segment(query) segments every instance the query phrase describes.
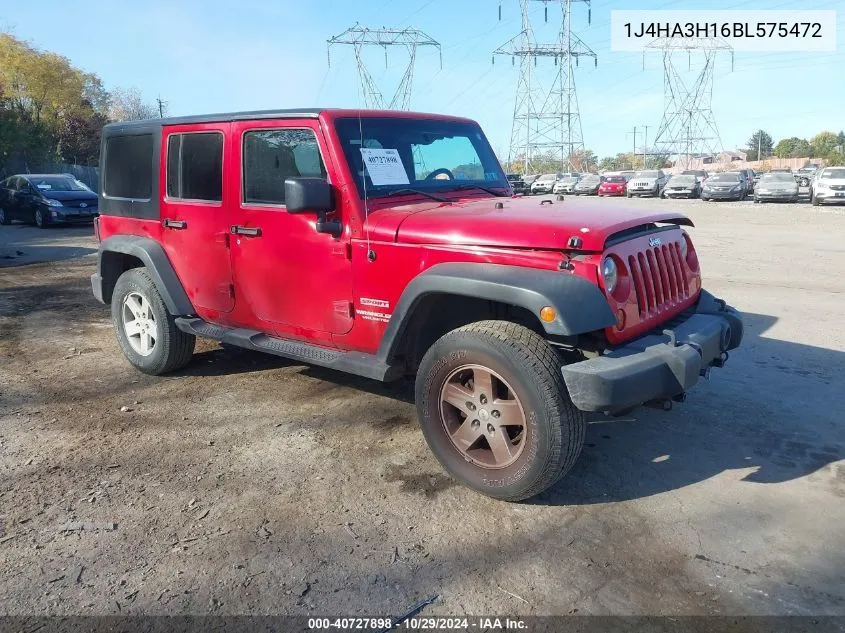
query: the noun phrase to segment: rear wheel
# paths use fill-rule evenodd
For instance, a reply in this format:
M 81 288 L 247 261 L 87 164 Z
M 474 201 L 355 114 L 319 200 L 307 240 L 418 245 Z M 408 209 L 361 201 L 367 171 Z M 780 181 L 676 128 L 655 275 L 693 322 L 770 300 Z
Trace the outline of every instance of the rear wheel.
M 528 499 L 546 489 L 570 469 L 582 449 L 586 425 L 584 414 L 572 404 L 561 375 L 559 357 L 543 338 L 528 328 L 504 321 L 482 321 L 449 332 L 437 341 L 423 357 L 416 380 L 416 400 L 419 419 L 428 445 L 443 467 L 460 482 L 488 496 L 509 501 Z
M 119 278 L 115 286 L 111 303 L 112 319 L 118 341 L 124 354 L 131 364 L 144 373 L 157 375 L 180 369 L 190 362 L 195 344 L 195 336 L 177 329 L 174 318 L 168 311 L 149 273 L 143 267 L 125 271 Z
M 1 206 L 0 208 L 0 225 L 6 225 L 10 224 L 11 220 L 8 216 L 5 211 Z

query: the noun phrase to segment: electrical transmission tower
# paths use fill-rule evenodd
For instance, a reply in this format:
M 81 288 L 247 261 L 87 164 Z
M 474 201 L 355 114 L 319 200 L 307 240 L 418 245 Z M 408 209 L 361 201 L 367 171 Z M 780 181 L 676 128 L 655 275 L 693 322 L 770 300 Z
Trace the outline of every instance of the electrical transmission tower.
M 590 0 L 520 0 L 522 19 L 522 31 L 493 52 L 493 62 L 498 55 L 511 56 L 513 65 L 520 58 L 520 72 L 517 86 L 508 162 L 517 161 L 522 163 L 524 173 L 532 173 L 541 162 L 550 159 L 559 165 L 561 171 L 574 167 L 571 159 L 576 152 L 584 149 L 582 129 L 574 77 L 574 67 L 578 65 L 580 57 L 591 57 L 597 67 L 597 56 L 571 29 L 571 13 L 573 3 L 582 2 L 588 6 L 588 24 L 591 17 Z M 561 21 L 557 41 L 551 44 L 540 44 L 536 41 L 529 13 L 534 2 L 543 2 L 546 22 L 548 20 L 549 4 L 559 4 L 561 12 Z M 537 69 L 537 60 L 542 57 L 554 58 L 555 70 L 551 83 Z M 501 21 L 501 4 L 498 15 Z
M 401 29 L 371 29 L 357 24 L 342 33 L 327 40 L 328 63 L 330 67 L 331 61 L 330 55 L 332 46 L 340 44 L 353 46 L 365 107 L 375 109 L 393 109 L 408 110 L 410 105 L 414 70 L 418 46 L 436 47 L 440 56 L 440 65 L 442 69 L 442 53 L 440 43 L 421 31 L 413 28 Z M 374 79 L 368 70 L 362 56 L 362 51 L 365 46 L 381 46 L 384 50 L 386 68 L 388 63 L 387 51 L 389 46 L 405 46 L 409 56 L 407 67 L 390 101 L 386 102 Z
M 732 47 L 726 42 L 717 38 L 701 38 L 687 39 L 659 38 L 646 45 L 646 49 L 662 51 L 664 71 L 664 113 L 655 138 L 653 148 L 659 166 L 670 157 L 681 163 L 684 168 L 690 168 L 692 161 L 705 156 L 712 156 L 722 151 L 722 143 L 712 109 L 712 100 L 716 54 L 721 51 L 730 51 L 733 60 Z M 692 59 L 694 51 L 702 51 L 705 62 L 691 84 L 685 83 L 676 63 L 680 55 L 686 57 L 687 71 L 692 70 Z

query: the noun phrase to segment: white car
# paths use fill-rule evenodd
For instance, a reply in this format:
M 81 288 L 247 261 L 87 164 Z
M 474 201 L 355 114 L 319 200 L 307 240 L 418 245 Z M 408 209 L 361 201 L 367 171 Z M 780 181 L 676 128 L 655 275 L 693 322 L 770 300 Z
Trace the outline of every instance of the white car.
M 531 188 L 531 193 L 536 194 L 551 193 L 555 184 L 561 175 L 556 173 L 550 174 L 543 174 L 532 183 Z
M 828 167 L 819 171 L 811 183 L 810 196 L 811 203 L 816 206 L 824 202 L 845 202 L 845 167 Z
M 627 185 L 627 197 L 647 195 L 657 197 L 661 196 L 664 188 L 667 181 L 667 177 L 662 170 L 642 170 L 634 173 Z
M 556 182 L 553 188 L 553 193 L 558 194 L 569 193 L 573 193 L 575 187 L 579 181 L 579 176 L 566 176 Z

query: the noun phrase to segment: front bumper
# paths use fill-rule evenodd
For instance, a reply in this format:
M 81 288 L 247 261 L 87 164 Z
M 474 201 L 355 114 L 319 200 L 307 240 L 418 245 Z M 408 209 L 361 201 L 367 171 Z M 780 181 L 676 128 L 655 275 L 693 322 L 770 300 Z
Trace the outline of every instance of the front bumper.
M 98 211 L 88 212 L 83 213 L 79 212 L 55 212 L 55 216 L 51 210 L 48 211 L 49 217 L 49 222 L 52 224 L 68 224 L 91 223 L 98 215 Z
M 700 376 L 704 375 L 711 366 L 721 367 L 727 359 L 727 352 L 739 346 L 743 335 L 742 321 L 738 312 L 702 289 L 699 300 L 693 312 L 671 321 L 661 333 L 650 334 L 609 350 L 604 355 L 562 367 L 562 373 L 573 403 L 581 410 L 615 413 L 652 401 L 664 401 L 679 397 L 696 384 Z
M 657 196 L 659 193 L 659 186 L 656 185 L 652 187 L 628 187 L 627 193 L 633 196 L 640 196 L 644 195 L 653 196 Z
M 552 192 L 554 186 L 532 186 L 531 191 L 532 194 L 547 194 Z
M 716 200 L 738 200 L 745 196 L 744 191 L 715 191 L 712 190 L 708 191 L 703 191 L 700 197 Z
M 668 198 L 693 198 L 696 194 L 696 190 L 682 190 L 664 189 L 664 196 Z
M 834 202 L 845 203 L 845 190 L 841 191 L 837 190 L 823 189 L 816 189 L 814 193 L 816 199 L 821 202 Z
M 797 201 L 799 195 L 798 191 L 782 191 L 760 192 L 758 191 L 754 193 L 754 197 L 759 200 L 764 201 Z

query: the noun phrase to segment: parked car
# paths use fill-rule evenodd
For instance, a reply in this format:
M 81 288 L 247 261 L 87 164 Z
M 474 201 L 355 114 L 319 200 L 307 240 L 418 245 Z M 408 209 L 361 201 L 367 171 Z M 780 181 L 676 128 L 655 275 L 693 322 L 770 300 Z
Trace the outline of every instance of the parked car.
M 743 182 L 745 187 L 746 195 L 747 195 L 753 192 L 754 185 L 753 174 L 753 170 L 745 168 L 747 169 L 743 169 L 733 170 L 728 173 L 734 173 L 739 174 Z
M 511 174 L 507 174 L 507 179 L 515 195 L 516 194 L 526 194 L 530 193 L 530 186 L 527 185 L 520 174 L 513 173 Z
M 845 202 L 845 167 L 827 167 L 820 170 L 812 182 L 810 194 L 811 203 L 817 207 L 820 203 L 833 202 Z
M 696 198 L 700 196 L 702 186 L 695 174 L 681 174 L 674 175 L 668 180 L 666 185 L 663 190 L 663 197 L 668 198 Z
M 661 194 L 667 180 L 667 177 L 662 170 L 642 170 L 634 173 L 634 175 L 629 181 L 627 185 L 627 197 L 647 195 L 659 197 Z
M 606 176 L 604 181 L 600 184 L 597 192 L 599 196 L 625 196 L 628 179 L 624 176 L 620 175 L 614 175 L 612 176 Z
M 594 174 L 584 174 L 574 187 L 573 192 L 576 195 L 596 195 L 605 177 Z
M 779 173 L 775 172 L 762 175 L 754 192 L 754 203 L 765 201 L 780 201 L 797 202 L 799 190 L 798 184 L 790 174 L 786 173 Z
M 785 168 L 773 168 L 768 172 L 771 173 L 787 173 L 791 174 L 793 173 L 791 168 L 787 167 Z
M 560 194 L 568 193 L 570 194 L 574 193 L 575 188 L 580 179 L 579 176 L 565 176 L 556 182 L 553 188 L 553 193 Z
M 556 173 L 549 174 L 544 174 L 538 177 L 531 185 L 531 194 L 539 194 L 552 193 L 554 185 L 559 179 L 560 175 Z
M 815 174 L 819 170 L 819 166 L 815 164 L 810 164 L 795 171 L 794 177 L 800 187 L 808 187 Z
M 708 177 L 708 173 L 703 170 L 683 170 L 680 175 L 690 175 L 695 176 L 697 181 L 701 183 L 705 182 Z
M 747 194 L 747 185 L 741 174 L 737 172 L 725 172 L 723 173 L 717 173 L 708 178 L 702 187 L 700 196 L 702 200 L 708 201 L 715 200 L 742 200 Z
M 477 123 L 463 118 L 403 112 L 297 109 L 124 122 L 106 125 L 102 135 L 98 267 L 91 280 L 94 297 L 110 306 L 118 344 L 130 364 L 152 376 L 175 371 L 190 363 L 196 336 L 383 381 L 415 376 L 417 414 L 423 434 L 435 456 L 455 479 L 490 497 L 516 501 L 541 493 L 572 467 L 584 444 L 587 411 L 622 412 L 644 402 L 678 402 L 711 366 L 721 367 L 742 338 L 742 321 L 735 311 L 702 289 L 699 260 L 691 237 L 682 229 L 692 221 L 674 210 L 639 213 L 626 209 L 597 209 L 552 201 L 508 196 L 510 189 L 495 154 Z M 466 163 L 479 166 L 458 180 L 454 171 Z M 423 155 L 427 168 L 418 172 L 414 158 Z M 364 459 L 352 449 L 345 459 Z
M 82 182 L 67 174 L 26 174 L 9 177 L 0 184 L 0 224 L 8 224 L 14 220 L 31 223 L 41 228 L 45 228 L 51 225 L 91 222 L 98 213 L 98 196 Z

